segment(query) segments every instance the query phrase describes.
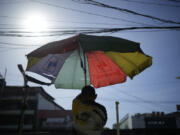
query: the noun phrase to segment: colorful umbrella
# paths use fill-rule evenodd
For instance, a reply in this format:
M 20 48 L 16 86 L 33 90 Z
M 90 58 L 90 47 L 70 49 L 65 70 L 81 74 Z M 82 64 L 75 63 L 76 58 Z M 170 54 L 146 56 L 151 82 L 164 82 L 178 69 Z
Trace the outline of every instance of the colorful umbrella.
M 126 81 L 126 76 L 128 76 L 132 79 L 136 75 L 152 64 L 152 59 L 149 55 L 144 54 L 140 47 L 140 44 L 135 42 L 120 38 L 108 36 L 96 36 L 80 34 L 63 40 L 49 43 L 33 51 L 27 55 L 28 60 L 27 71 L 34 72 L 43 76 L 49 79 L 54 83 L 56 88 L 75 89 L 81 89 L 84 85 L 88 85 L 92 84 L 96 88 L 102 87 L 119 83 L 122 83 Z

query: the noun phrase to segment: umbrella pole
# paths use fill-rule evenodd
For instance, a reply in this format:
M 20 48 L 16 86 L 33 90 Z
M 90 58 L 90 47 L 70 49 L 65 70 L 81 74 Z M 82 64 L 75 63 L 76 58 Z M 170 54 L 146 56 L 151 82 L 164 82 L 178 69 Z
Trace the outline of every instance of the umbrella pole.
M 118 101 L 115 102 L 116 106 L 116 116 L 117 122 L 116 127 L 117 131 L 117 135 L 120 135 L 119 124 L 119 113 L 118 109 L 119 111 L 118 107 L 119 103 Z
M 27 91 L 28 93 L 27 89 L 28 85 L 27 87 L 27 79 L 25 75 L 24 69 L 23 69 L 22 65 L 19 64 L 18 67 L 23 76 L 24 80 L 24 88 L 23 89 L 25 93 L 24 92 L 23 105 L 21 111 L 19 124 L 18 127 L 18 135 L 22 135 L 22 133 L 24 125 L 24 114 L 26 106 L 26 104 L 27 100 L 26 102 L 28 94 Z
M 84 54 L 84 70 L 85 82 L 85 87 L 87 84 L 87 80 L 86 67 L 86 60 L 85 51 Z

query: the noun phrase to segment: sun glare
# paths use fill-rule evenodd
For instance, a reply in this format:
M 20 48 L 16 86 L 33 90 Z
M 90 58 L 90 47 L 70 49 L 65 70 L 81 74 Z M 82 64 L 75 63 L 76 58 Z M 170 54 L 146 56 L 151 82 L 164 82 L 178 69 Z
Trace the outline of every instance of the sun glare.
M 43 15 L 39 14 L 30 14 L 32 15 L 27 15 L 26 18 L 27 18 L 24 22 L 23 24 L 26 31 L 31 32 L 37 33 L 43 31 L 45 31 L 46 30 L 48 25 L 46 19 Z

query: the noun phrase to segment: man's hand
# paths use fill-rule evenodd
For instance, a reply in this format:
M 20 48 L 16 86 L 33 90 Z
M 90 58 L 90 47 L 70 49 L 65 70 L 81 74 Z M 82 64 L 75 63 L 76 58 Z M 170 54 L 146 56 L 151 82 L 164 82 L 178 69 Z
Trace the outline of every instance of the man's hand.
M 81 120 L 86 121 L 90 118 L 90 114 L 87 112 L 84 112 L 80 113 L 77 115 L 76 116 L 77 119 Z

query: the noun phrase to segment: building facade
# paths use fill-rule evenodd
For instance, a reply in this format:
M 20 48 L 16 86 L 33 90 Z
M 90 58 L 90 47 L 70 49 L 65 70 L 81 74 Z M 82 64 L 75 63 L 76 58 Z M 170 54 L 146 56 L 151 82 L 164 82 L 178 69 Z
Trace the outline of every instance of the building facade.
M 165 114 L 162 112 L 151 112 L 153 113 L 135 114 L 134 116 L 126 115 L 120 120 L 120 129 L 173 129 L 180 128 L 180 112 L 175 112 L 167 114 Z M 114 130 L 116 127 L 116 125 L 113 125 Z
M 45 90 L 41 87 L 28 87 L 27 94 L 26 102 L 24 102 L 24 98 L 26 95 L 25 89 L 23 87 L 19 86 L 3 86 L 5 87 L 1 87 L 0 92 L 1 90 L 0 99 L 0 130 L 17 130 L 20 125 L 20 121 L 22 118 L 22 113 L 24 109 L 23 128 L 23 130 L 35 130 L 50 129 L 55 127 L 58 128 L 65 128 L 62 126 L 65 126 L 69 128 L 71 127 L 72 129 L 72 111 L 70 110 L 65 110 L 65 109 L 54 102 L 54 98 L 47 94 Z
M 72 115 L 72 111 L 70 110 L 53 110 L 55 111 L 49 110 L 42 110 L 38 111 L 39 128 L 40 131 L 51 130 L 71 130 L 72 128 L 73 120 Z

